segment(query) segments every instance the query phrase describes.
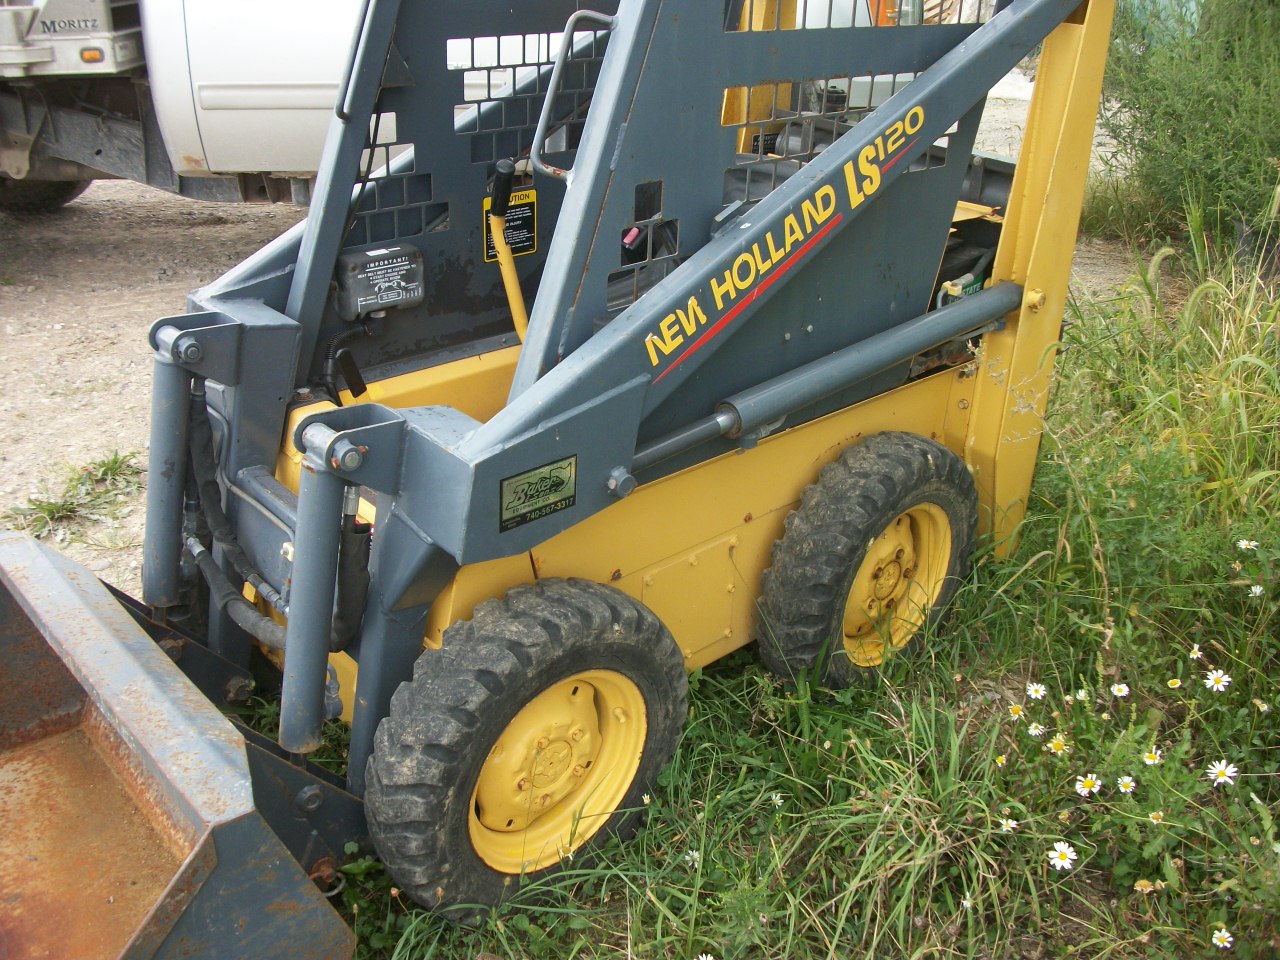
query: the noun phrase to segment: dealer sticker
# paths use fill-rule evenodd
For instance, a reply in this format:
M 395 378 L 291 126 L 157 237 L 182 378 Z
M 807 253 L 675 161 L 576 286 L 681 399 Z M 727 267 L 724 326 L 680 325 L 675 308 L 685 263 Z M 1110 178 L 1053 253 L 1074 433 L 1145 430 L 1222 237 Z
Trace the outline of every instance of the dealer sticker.
M 500 533 L 574 506 L 576 500 L 576 454 L 521 473 L 501 481 Z

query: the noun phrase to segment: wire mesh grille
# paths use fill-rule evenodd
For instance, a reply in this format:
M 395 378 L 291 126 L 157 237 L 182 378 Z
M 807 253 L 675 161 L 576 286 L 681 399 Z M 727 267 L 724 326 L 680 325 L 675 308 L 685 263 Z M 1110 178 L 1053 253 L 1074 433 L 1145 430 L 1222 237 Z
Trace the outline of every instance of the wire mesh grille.
M 464 101 L 455 105 L 455 132 L 470 138 L 472 163 L 488 163 L 504 157 L 520 156 L 528 152 L 548 85 L 551 67 L 566 39 L 562 32 L 457 38 L 446 41 L 447 69 L 462 73 Z M 577 143 L 603 58 L 607 32 L 577 31 L 572 36 L 551 116 L 561 118 L 549 133 L 548 152 L 566 149 Z

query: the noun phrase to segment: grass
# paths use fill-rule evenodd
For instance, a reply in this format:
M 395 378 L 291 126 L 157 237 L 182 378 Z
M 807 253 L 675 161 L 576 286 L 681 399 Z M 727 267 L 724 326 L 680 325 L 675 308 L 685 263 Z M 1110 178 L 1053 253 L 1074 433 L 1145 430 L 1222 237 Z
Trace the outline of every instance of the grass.
M 692 713 L 682 744 L 647 806 L 647 827 L 627 844 L 612 843 L 594 866 L 578 865 L 473 927 L 454 927 L 412 907 L 370 856 L 352 860 L 342 901 L 359 934 L 361 957 L 683 958 L 988 957 L 1194 957 L 1220 953 L 1213 936 L 1230 935 L 1235 956 L 1273 957 L 1280 948 L 1280 654 L 1276 610 L 1280 587 L 1280 324 L 1275 291 L 1203 240 L 1178 257 L 1165 250 L 1113 300 L 1073 304 L 1033 497 L 1017 550 L 1005 560 L 986 549 L 956 601 L 951 625 L 915 663 L 892 662 L 873 686 L 839 693 L 784 689 L 744 652 L 692 679 Z M 1161 265 L 1182 276 L 1177 303 L 1166 299 Z M 1049 861 L 1059 843 L 1075 858 L 1062 870 Z M 1210 687 L 1215 669 L 1231 678 Z
M 62 542 L 85 524 L 112 518 L 141 487 L 143 470 L 136 461 L 136 454 L 116 452 L 81 467 L 69 467 L 61 490 L 29 497 L 25 503 L 9 511 L 3 518 L 6 525 L 28 532 L 39 539 L 50 536 Z

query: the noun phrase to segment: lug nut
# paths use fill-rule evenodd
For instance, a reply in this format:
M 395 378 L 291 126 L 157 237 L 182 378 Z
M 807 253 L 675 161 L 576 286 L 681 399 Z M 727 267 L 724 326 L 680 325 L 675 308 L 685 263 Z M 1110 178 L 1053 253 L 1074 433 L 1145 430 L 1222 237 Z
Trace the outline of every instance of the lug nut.
M 518 781 L 517 786 L 518 790 L 522 792 L 530 790 L 531 782 L 527 777 L 523 777 Z
M 579 764 L 574 766 L 572 772 L 573 776 L 578 777 L 582 777 L 585 773 L 585 768 Z
M 548 747 L 550 742 L 547 737 L 540 737 L 536 742 L 536 748 L 539 750 L 544 750 Z
M 895 555 L 895 559 L 901 560 L 904 555 L 904 550 L 900 548 L 896 551 Z
M 570 732 L 570 738 L 575 742 L 581 741 L 584 735 L 584 731 L 580 728 L 576 728 Z

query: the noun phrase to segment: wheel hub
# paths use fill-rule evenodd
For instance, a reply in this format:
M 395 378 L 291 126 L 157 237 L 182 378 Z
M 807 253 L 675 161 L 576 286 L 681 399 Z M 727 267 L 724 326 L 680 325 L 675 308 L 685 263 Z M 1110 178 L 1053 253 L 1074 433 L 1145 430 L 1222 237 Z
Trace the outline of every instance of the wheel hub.
M 477 778 L 471 804 L 470 833 L 477 854 L 493 868 L 512 875 L 544 867 L 572 853 L 604 825 L 621 804 L 635 776 L 646 744 L 647 712 L 644 699 L 633 681 L 616 671 L 588 670 L 547 686 L 514 715 L 491 748 Z
M 846 602 L 843 626 L 845 649 L 858 666 L 878 666 L 889 654 L 903 646 L 921 629 L 940 590 L 948 567 L 951 548 L 950 526 L 944 511 L 934 504 L 923 503 L 900 514 L 872 541 L 852 581 Z
M 550 687 L 523 708 L 491 750 L 477 783 L 476 810 L 482 825 L 503 833 L 523 830 L 575 791 L 596 759 L 601 744 L 594 686 L 580 679 L 572 679 Z
M 573 753 L 572 749 L 566 740 L 558 740 L 548 746 L 546 750 L 535 758 L 532 768 L 532 780 L 533 786 L 540 789 L 552 786 L 568 772 Z

